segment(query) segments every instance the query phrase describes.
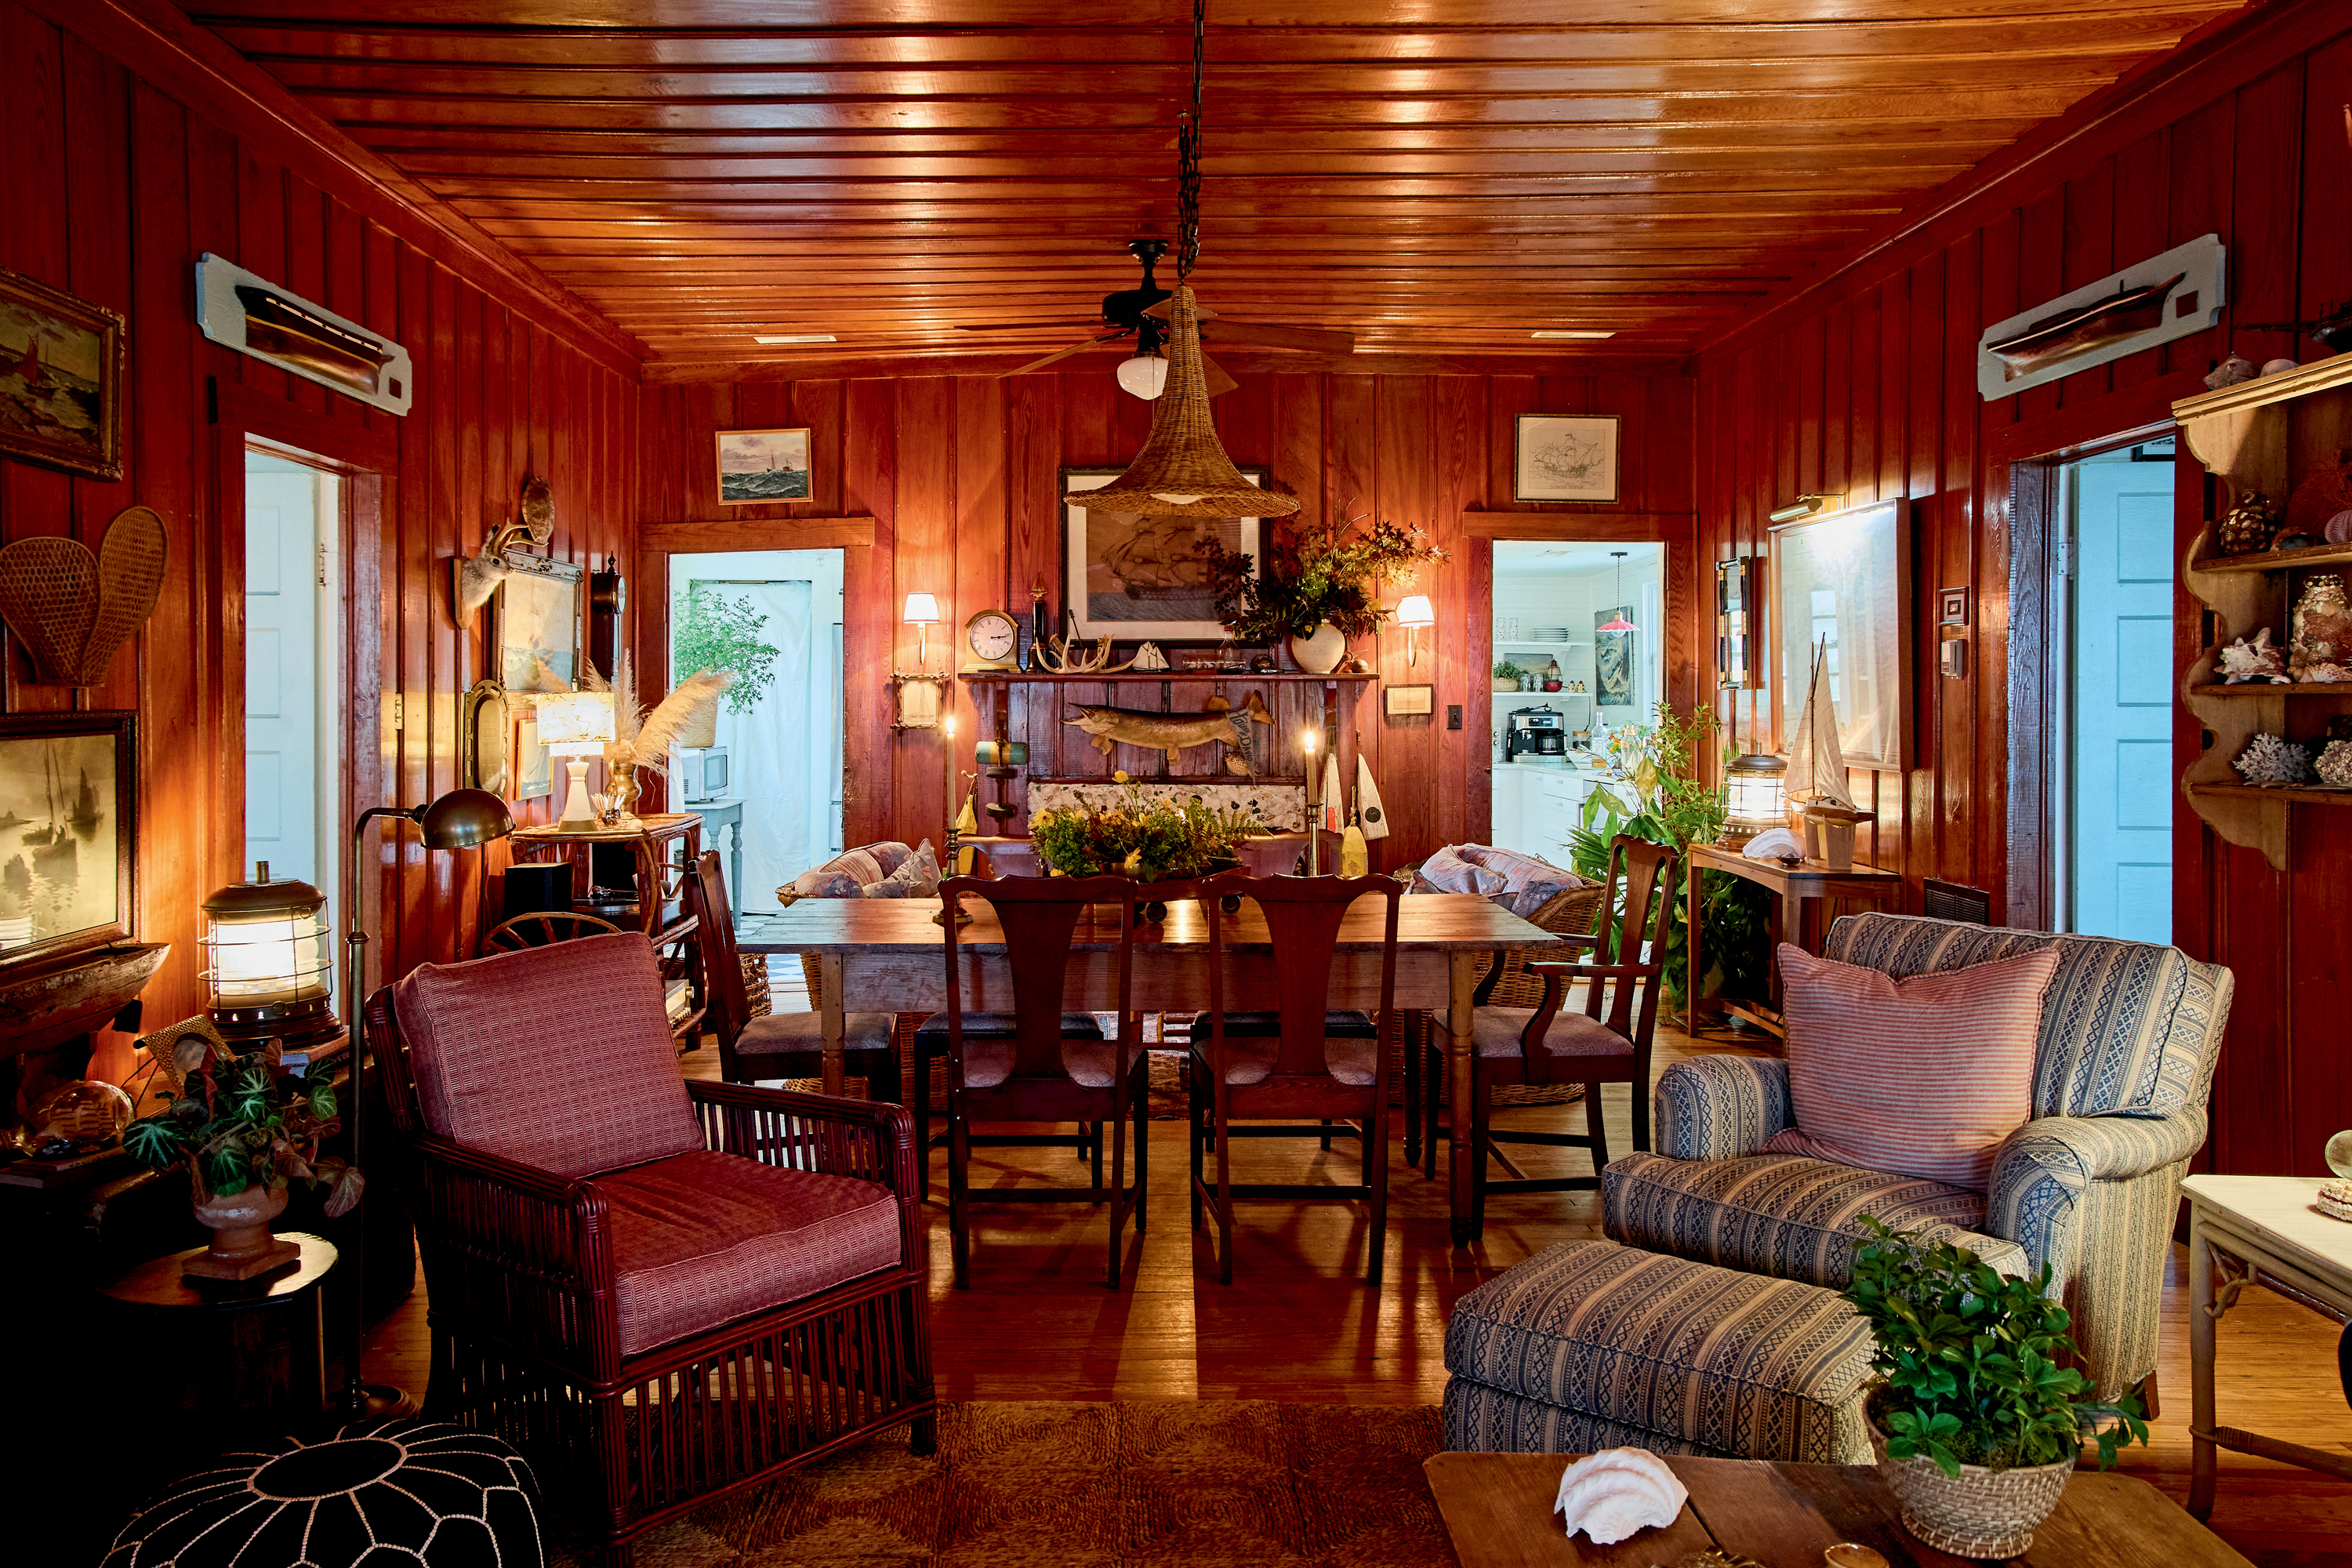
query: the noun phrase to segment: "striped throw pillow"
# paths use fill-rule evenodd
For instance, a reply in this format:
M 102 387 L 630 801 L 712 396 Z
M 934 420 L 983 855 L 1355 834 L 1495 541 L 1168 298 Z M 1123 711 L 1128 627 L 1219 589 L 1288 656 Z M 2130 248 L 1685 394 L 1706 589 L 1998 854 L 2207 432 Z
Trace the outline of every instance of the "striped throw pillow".
M 2052 947 L 1972 967 L 1897 980 L 1880 972 L 1818 958 L 1785 942 L 1777 951 L 1783 982 L 1790 1086 L 1796 1126 L 1771 1138 L 1765 1149 L 1927 1179 L 1977 1191 L 1986 1190 L 1994 1151 L 2032 1112 L 2032 1087 L 2042 1003 L 2060 960 Z

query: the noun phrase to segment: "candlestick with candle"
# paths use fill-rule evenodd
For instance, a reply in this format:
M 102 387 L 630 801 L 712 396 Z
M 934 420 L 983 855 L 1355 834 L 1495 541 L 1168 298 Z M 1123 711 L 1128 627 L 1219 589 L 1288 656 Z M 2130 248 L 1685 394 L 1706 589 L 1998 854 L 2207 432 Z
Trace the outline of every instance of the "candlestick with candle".
M 943 838 L 945 847 L 940 858 L 943 876 L 957 876 L 959 848 L 957 823 L 959 813 L 956 799 L 956 715 L 951 711 L 943 711 L 939 721 L 942 737 L 946 824 Z M 957 922 L 960 926 L 970 923 L 972 917 L 959 905 Z M 941 923 L 945 907 L 943 900 L 941 914 L 933 916 L 934 923 Z
M 1318 734 L 1311 727 L 1303 736 L 1305 757 L 1306 785 L 1307 875 L 1312 877 L 1319 875 L 1319 834 L 1318 826 L 1320 804 L 1318 795 L 1320 775 L 1317 761 Z

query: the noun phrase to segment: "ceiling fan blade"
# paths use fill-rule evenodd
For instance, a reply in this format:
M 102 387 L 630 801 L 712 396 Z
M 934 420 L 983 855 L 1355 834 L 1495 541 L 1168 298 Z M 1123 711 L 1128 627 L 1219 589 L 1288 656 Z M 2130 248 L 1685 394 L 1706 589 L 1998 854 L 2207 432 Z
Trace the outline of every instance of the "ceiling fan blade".
M 1033 332 L 1050 328 L 1072 328 L 1082 329 L 1100 324 L 1095 317 L 1074 317 L 1044 319 L 1027 321 L 984 324 L 957 323 L 954 330 L 982 332 Z
M 1238 384 L 1213 360 L 1203 353 L 1202 359 L 1206 395 L 1213 397 L 1236 388 Z
M 1090 338 L 1068 346 L 1013 370 L 1002 374 L 999 379 L 1033 373 L 1055 363 L 1062 360 L 1097 347 L 1102 340 Z
M 1206 335 L 1220 341 L 1337 353 L 1352 353 L 1355 345 L 1352 334 L 1340 331 L 1220 321 Z

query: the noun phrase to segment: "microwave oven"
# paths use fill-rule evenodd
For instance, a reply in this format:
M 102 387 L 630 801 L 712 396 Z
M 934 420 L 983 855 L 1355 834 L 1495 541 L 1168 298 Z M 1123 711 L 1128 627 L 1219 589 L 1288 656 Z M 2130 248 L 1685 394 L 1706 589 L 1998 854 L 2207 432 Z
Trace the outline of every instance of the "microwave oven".
M 728 796 L 730 785 L 730 761 L 726 747 L 706 747 L 682 752 L 684 803 L 688 804 L 709 803 Z

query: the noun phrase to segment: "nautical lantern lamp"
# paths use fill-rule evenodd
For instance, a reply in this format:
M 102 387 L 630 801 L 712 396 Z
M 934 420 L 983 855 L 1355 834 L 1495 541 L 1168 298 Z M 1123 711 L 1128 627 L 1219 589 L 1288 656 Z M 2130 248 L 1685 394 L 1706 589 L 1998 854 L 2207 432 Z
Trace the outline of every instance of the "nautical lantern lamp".
M 275 1037 L 289 1047 L 305 1047 L 333 1038 L 341 1032 L 333 1010 L 331 939 L 326 896 L 313 886 L 296 879 L 272 880 L 267 861 L 257 863 L 252 881 L 221 889 L 203 902 L 209 1017 L 224 1038 L 236 1043 Z
M 613 699 L 609 691 L 576 691 L 541 696 L 537 707 L 541 742 L 551 754 L 567 756 L 568 792 L 557 826 L 567 832 L 588 832 L 598 825 L 586 787 L 587 758 L 603 754 L 605 744 L 614 739 Z
M 1751 753 L 1735 758 L 1726 766 L 1727 814 L 1721 842 L 1725 847 L 1738 848 L 1760 833 L 1785 825 L 1786 760 L 1774 754 Z

